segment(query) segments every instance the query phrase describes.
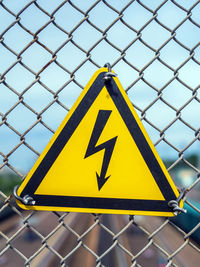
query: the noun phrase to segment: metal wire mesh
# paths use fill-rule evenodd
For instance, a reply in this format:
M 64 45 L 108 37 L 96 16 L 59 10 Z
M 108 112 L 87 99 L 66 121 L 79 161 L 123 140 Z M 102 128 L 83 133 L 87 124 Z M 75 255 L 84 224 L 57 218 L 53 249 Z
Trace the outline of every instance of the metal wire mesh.
M 55 1 L 51 4 L 46 1 L 34 0 L 30 1 L 0 1 L 1 15 L 0 39 L 1 53 L 0 101 L 1 131 L 0 165 L 1 173 L 13 172 L 23 179 L 26 174 L 22 161 L 31 162 L 39 155 L 81 91 L 95 70 L 109 61 L 120 79 L 127 93 L 144 124 L 158 151 L 165 151 L 174 157 L 167 168 L 172 175 L 180 165 L 192 173 L 193 179 L 188 183 L 184 201 L 196 214 L 197 220 L 189 231 L 183 229 L 171 220 L 150 217 L 146 218 L 111 215 L 83 214 L 47 212 L 21 212 L 4 190 L 0 191 L 1 206 L 0 214 L 10 207 L 15 214 L 10 221 L 6 221 L 6 226 L 1 222 L 0 237 L 0 265 L 13 266 L 37 266 L 81 266 L 84 260 L 86 266 L 149 266 L 151 254 L 158 260 L 151 266 L 162 266 L 157 262 L 163 260 L 165 266 L 197 266 L 200 255 L 200 248 L 191 237 L 197 234 L 199 239 L 200 217 L 199 206 L 190 201 L 193 195 L 198 203 L 200 174 L 199 161 L 195 165 L 190 156 L 194 150 L 198 153 L 200 134 L 198 111 L 200 111 L 200 100 L 198 96 L 200 61 L 200 22 L 199 17 L 200 1 L 106 1 Z M 138 231 L 142 236 L 142 244 L 132 245 L 132 240 L 139 240 Z M 56 111 L 58 115 L 56 121 L 52 118 Z M 37 144 L 38 136 L 43 141 Z M 109 255 L 115 260 L 109 262 Z M 27 238 L 33 241 L 26 243 Z M 101 235 L 106 236 L 103 241 Z M 158 120 L 157 113 L 161 114 Z M 105 246 L 99 247 L 102 242 Z

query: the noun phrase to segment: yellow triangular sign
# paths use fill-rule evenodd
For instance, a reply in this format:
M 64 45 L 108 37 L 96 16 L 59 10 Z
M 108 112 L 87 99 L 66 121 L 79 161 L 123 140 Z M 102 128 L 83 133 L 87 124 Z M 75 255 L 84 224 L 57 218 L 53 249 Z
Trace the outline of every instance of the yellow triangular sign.
M 179 194 L 163 163 L 155 149 L 131 103 L 116 76 L 110 78 L 109 82 L 104 79 L 108 68 L 100 68 L 93 76 L 74 105 L 29 173 L 16 193 L 21 197 L 28 196 L 34 200 L 33 205 L 25 205 L 17 201 L 20 207 L 26 209 L 83 212 L 106 213 L 170 216 L 175 215 L 168 204 L 170 200 L 176 200 Z

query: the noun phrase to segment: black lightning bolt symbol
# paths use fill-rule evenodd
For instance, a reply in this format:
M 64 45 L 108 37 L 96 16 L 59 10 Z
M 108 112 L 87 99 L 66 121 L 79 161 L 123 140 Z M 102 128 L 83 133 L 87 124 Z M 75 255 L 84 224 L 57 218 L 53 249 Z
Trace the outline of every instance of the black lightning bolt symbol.
M 90 139 L 86 153 L 84 158 L 86 158 L 104 149 L 105 149 L 105 151 L 101 170 L 100 177 L 96 171 L 98 186 L 99 191 L 103 186 L 110 176 L 106 177 L 106 174 L 114 148 L 116 142 L 117 136 L 97 146 L 96 145 L 103 130 L 109 118 L 112 111 L 110 110 L 99 110 L 92 134 Z

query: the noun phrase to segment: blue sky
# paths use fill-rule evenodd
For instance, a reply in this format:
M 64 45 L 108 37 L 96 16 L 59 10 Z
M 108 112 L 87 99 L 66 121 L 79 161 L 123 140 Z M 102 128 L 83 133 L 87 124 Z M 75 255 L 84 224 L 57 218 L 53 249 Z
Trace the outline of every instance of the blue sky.
M 15 21 L 15 17 L 0 5 L 0 34 L 3 33 L 3 43 L 15 52 L 9 51 L 4 45 L 0 44 L 0 71 L 9 87 L 15 89 L 15 93 L 1 82 L 0 87 L 0 114 L 2 118 L 6 114 L 7 122 L 11 125 L 21 134 L 25 133 L 28 128 L 36 122 L 38 116 L 21 104 L 15 106 L 19 99 L 19 95 L 23 92 L 24 103 L 30 106 L 38 113 L 42 113 L 42 120 L 55 131 L 68 112 L 56 102 L 44 112 L 41 111 L 54 100 L 54 93 L 58 92 L 59 99 L 66 107 L 70 108 L 83 89 L 73 82 L 64 86 L 70 79 L 70 74 L 54 63 L 50 64 L 45 70 L 40 73 L 41 68 L 52 59 L 52 54 L 56 54 L 58 63 L 71 72 L 75 71 L 75 79 L 83 87 L 87 84 L 93 73 L 97 70 L 97 66 L 88 61 L 76 71 L 77 66 L 90 55 L 91 59 L 98 65 L 102 66 L 107 62 L 115 64 L 113 68 L 125 89 L 129 88 L 128 95 L 134 105 L 138 107 L 137 111 L 140 116 L 141 110 L 145 110 L 146 118 L 152 122 L 156 127 L 162 130 L 176 117 L 176 111 L 171 108 L 159 99 L 152 107 L 146 108 L 158 97 L 158 92 L 141 80 L 130 87 L 139 77 L 139 72 L 132 68 L 122 60 L 118 61 L 120 55 L 124 53 L 124 59 L 128 61 L 140 71 L 143 69 L 144 78 L 158 90 L 164 87 L 162 99 L 178 109 L 185 105 L 193 96 L 200 83 L 199 73 L 200 69 L 200 28 L 187 19 L 183 24 L 176 28 L 187 17 L 187 11 L 168 1 L 157 11 L 157 18 L 160 23 L 164 24 L 166 28 L 162 27 L 154 20 L 145 27 L 145 23 L 152 19 L 153 14 L 148 9 L 156 10 L 162 1 L 140 1 L 149 8 L 143 7 L 136 1 L 123 11 L 123 21 L 134 28 L 136 32 L 132 30 L 119 20 L 108 30 L 109 25 L 118 17 L 118 13 L 114 11 L 102 2 L 98 3 L 88 14 L 90 22 L 100 29 L 99 32 L 85 20 L 74 32 L 74 28 L 85 16 L 67 2 L 57 12 L 53 10 L 63 1 L 52 1 L 42 0 L 36 2 L 50 14 L 54 13 L 56 26 L 52 23 L 39 33 L 36 32 L 51 19 L 33 3 L 21 13 L 20 11 L 28 1 L 20 0 L 7 0 L 2 3 L 15 14 L 19 13 L 20 23 L 34 34 L 37 33 L 38 41 L 48 47 L 49 51 L 45 50 L 42 45 L 35 42 L 26 50 L 22 50 L 34 39 L 32 35 L 28 33 L 16 23 L 8 31 L 4 30 Z M 181 118 L 192 126 L 192 130 L 179 120 L 166 130 L 165 135 L 166 139 L 179 149 L 183 149 L 195 136 L 195 130 L 199 129 L 200 121 L 199 113 L 200 105 L 199 100 L 193 99 L 188 105 L 181 110 Z M 29 170 L 38 156 L 22 144 L 9 158 L 9 162 L 24 173 Z M 53 134 L 41 124 L 37 124 L 32 130 L 25 135 L 25 140 L 36 150 L 41 153 Z M 7 155 L 20 141 L 20 137 L 4 124 L 0 129 L 0 151 Z M 179 153 L 162 141 L 156 148 L 162 158 L 177 157 Z M 165 66 L 156 59 L 148 68 L 144 68 L 155 56 L 159 49 L 159 58 L 178 72 L 178 76 L 182 83 L 176 79 L 166 86 L 167 82 L 174 78 L 174 71 Z M 85 12 L 96 2 L 91 0 L 79 1 L 70 1 Z M 159 138 L 159 132 L 147 123 L 143 122 L 154 144 Z M 191 20 L 200 25 L 200 3 L 191 10 Z M 120 12 L 129 1 L 106 1 Z M 138 32 L 141 32 L 141 38 L 152 47 L 154 51 L 145 46 L 140 40 L 135 41 L 127 50 L 128 45 L 136 38 Z M 196 1 L 180 1 L 175 1 L 189 11 Z M 200 151 L 199 141 L 197 141 L 185 152 L 187 154 Z M 9 71 L 10 66 L 15 63 L 20 54 L 22 63 L 29 67 L 35 74 L 32 73 L 18 63 Z M 162 47 L 165 42 L 169 39 L 173 30 L 176 34 L 176 40 L 182 43 L 182 47 L 173 39 Z M 47 87 L 45 88 L 38 83 L 32 84 L 35 79 L 36 73 L 39 73 L 41 83 Z M 66 43 L 69 36 L 81 47 L 83 51 L 79 49 L 70 41 Z M 114 44 L 115 49 L 104 40 L 100 41 L 105 33 L 108 41 Z M 187 63 L 182 66 L 183 61 L 190 59 Z M 3 159 L 0 155 L 0 165 Z M 6 112 L 14 107 L 10 113 Z M 192 53 L 193 59 L 189 58 Z M 29 87 L 28 91 L 23 91 Z

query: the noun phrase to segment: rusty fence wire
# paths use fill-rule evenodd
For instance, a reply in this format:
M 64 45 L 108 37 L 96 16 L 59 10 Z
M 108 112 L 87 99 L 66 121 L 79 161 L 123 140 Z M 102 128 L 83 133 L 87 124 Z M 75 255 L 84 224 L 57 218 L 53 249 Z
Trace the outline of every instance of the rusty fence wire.
M 101 0 L 73 1 L 1 0 L 0 5 L 0 127 L 0 217 L 0 266 L 155 266 L 197 266 L 200 259 L 200 195 L 200 163 L 199 158 L 200 122 L 199 118 L 200 100 L 198 93 L 200 85 L 200 1 L 173 0 L 157 1 L 138 0 L 128 1 Z M 42 151 L 94 72 L 109 61 L 120 80 L 177 186 L 187 188 L 184 200 L 188 211 L 188 215 L 180 215 L 174 220 L 153 217 L 109 215 L 22 211 L 16 206 L 12 195 L 4 186 L 3 181 L 12 183 L 18 176 L 22 181 L 29 170 Z M 8 210 L 12 215 L 6 215 Z

